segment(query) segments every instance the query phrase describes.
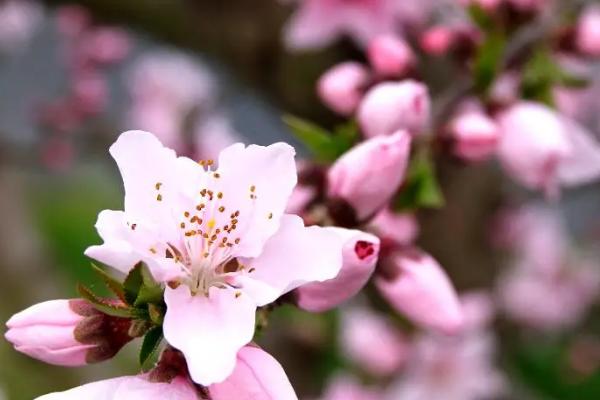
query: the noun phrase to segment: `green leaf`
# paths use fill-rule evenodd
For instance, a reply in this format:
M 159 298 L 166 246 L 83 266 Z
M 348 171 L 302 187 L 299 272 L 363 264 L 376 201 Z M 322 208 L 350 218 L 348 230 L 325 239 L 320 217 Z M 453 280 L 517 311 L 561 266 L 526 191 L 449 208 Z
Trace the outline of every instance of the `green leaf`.
M 411 161 L 407 175 L 407 180 L 405 185 L 400 192 L 395 201 L 395 208 L 398 210 L 414 210 L 420 208 L 441 208 L 445 203 L 443 194 L 436 177 L 433 162 L 427 150 L 417 153 Z
M 148 331 L 145 336 L 142 344 L 139 356 L 139 361 L 140 365 L 145 372 L 152 367 L 156 360 L 162 339 L 163 339 L 163 331 L 161 326 L 156 326 Z
M 110 300 L 99 297 L 93 293 L 90 289 L 85 286 L 81 284 L 78 284 L 78 291 L 81 297 L 88 301 L 99 311 L 108 315 L 116 317 L 127 318 L 131 318 L 133 315 L 130 309 L 125 307 L 116 305 L 110 302 Z
M 315 157 L 316 161 L 329 162 L 336 160 L 340 156 L 351 148 L 357 140 L 359 135 L 358 125 L 352 121 L 336 126 L 333 133 L 309 121 L 289 115 L 283 117 L 285 123 L 290 127 L 295 137 L 301 141 Z
M 500 69 L 502 60 L 506 45 L 506 40 L 503 34 L 498 32 L 488 34 L 485 41 L 478 50 L 474 65 L 474 72 L 475 88 L 481 93 L 487 93 L 498 74 Z
M 490 30 L 494 26 L 494 22 L 488 13 L 478 4 L 472 3 L 468 8 L 468 12 L 471 19 L 482 31 L 486 32 Z
M 105 284 L 121 301 L 126 302 L 125 292 L 124 289 L 123 284 L 116 279 L 110 275 L 102 268 L 93 263 L 92 262 L 92 267 L 94 271 L 98 274 Z

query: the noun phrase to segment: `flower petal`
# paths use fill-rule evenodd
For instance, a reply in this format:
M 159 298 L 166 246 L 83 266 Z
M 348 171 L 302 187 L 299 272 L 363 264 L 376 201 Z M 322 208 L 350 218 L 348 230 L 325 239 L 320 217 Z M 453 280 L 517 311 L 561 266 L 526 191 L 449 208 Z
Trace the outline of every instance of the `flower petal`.
M 572 120 L 563 117 L 563 122 L 567 127 L 572 148 L 572 153 L 558 166 L 558 175 L 560 180 L 563 184 L 571 186 L 585 184 L 597 179 L 600 177 L 600 143 L 594 139 L 593 134 Z
M 277 143 L 266 147 L 254 145 L 246 147 L 240 143 L 228 147 L 221 152 L 219 159 L 217 172 L 218 176 L 214 183 L 215 187 L 215 193 L 221 192 L 223 211 L 211 216 L 216 219 L 217 225 L 229 223 L 229 215 L 239 210 L 236 232 L 242 241 L 234 249 L 237 256 L 254 257 L 260 254 L 267 239 L 273 235 L 277 230 L 288 200 L 297 181 L 296 167 L 294 159 L 295 151 L 292 147 L 284 143 Z
M 298 400 L 292 386 L 281 365 L 270 355 L 260 348 L 249 345 L 244 347 L 238 352 L 235 370 L 224 382 L 209 386 L 209 392 L 213 400 Z
M 345 242 L 341 236 L 329 229 L 316 226 L 306 227 L 300 217 L 293 215 L 284 215 L 281 221 L 280 229 L 266 244 L 264 250 L 259 257 L 249 260 L 242 260 L 242 264 L 246 265 L 252 272 L 236 278 L 243 288 L 255 301 L 258 306 L 270 303 L 282 295 L 306 283 L 316 281 L 321 282 L 336 277 L 342 266 L 342 250 Z
M 192 296 L 187 286 L 182 285 L 175 289 L 167 287 L 165 293 L 165 300 L 167 308 L 163 326 L 165 337 L 168 343 L 182 352 L 186 359 L 191 377 L 196 382 L 204 386 L 223 381 L 234 370 L 237 351 L 251 340 L 254 333 L 256 305 L 250 297 L 244 294 L 240 295 L 231 290 L 211 287 L 208 298 L 200 294 Z

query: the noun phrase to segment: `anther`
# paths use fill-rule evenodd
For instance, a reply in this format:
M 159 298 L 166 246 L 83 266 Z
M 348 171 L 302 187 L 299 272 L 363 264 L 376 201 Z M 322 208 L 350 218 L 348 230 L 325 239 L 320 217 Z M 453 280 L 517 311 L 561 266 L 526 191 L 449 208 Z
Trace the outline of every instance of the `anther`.
M 156 198 L 157 201 L 162 201 L 162 195 L 160 194 L 158 194 Z

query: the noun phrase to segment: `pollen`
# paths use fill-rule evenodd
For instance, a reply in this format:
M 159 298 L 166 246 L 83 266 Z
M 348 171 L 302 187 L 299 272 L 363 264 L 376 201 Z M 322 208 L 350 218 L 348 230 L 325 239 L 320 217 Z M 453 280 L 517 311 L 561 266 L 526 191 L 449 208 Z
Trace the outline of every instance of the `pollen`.
M 235 298 L 239 298 L 242 294 L 241 292 L 236 292 L 235 294 Z
M 156 198 L 157 201 L 162 201 L 162 195 L 160 194 L 158 194 Z
M 273 213 L 271 212 L 270 214 L 269 212 L 268 219 L 272 219 L 273 217 Z
M 180 227 L 182 229 L 186 228 L 184 227 L 186 226 L 184 222 L 181 222 Z
M 222 192 L 218 192 L 217 194 L 217 198 L 220 199 L 224 198 L 223 197 L 223 193 Z
M 184 211 L 184 215 L 187 219 L 190 215 L 190 214 L 187 210 L 185 213 Z
M 207 226 L 209 229 L 213 229 L 214 228 L 216 224 L 216 220 L 213 218 L 212 218 L 207 222 Z
M 216 172 L 213 174 L 214 178 L 218 178 L 216 179 L 220 178 L 220 174 Z
M 223 206 L 221 206 L 218 208 L 219 212 L 224 212 L 225 211 L 225 207 Z
M 157 182 L 155 185 L 155 189 L 157 190 L 161 190 L 160 189 L 162 185 L 162 183 L 161 182 Z
M 155 248 L 151 247 L 149 250 L 152 254 L 156 254 L 157 252 Z
M 256 187 L 255 185 L 251 185 L 250 187 L 250 191 L 253 192 L 255 192 L 256 188 Z
M 136 229 L 137 225 L 137 223 L 136 225 L 135 223 L 131 225 L 131 229 L 134 230 Z

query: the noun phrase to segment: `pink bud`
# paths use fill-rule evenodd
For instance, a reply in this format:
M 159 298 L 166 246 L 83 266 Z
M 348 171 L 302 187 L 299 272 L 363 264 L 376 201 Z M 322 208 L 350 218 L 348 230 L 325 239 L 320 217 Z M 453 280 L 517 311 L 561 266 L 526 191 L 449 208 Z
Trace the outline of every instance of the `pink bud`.
M 342 199 L 352 206 L 359 220 L 363 220 L 371 216 L 390 200 L 404 180 L 410 152 L 411 137 L 406 131 L 400 131 L 390 136 L 375 137 L 356 146 L 338 159 L 328 171 L 328 194 L 331 199 Z
M 499 139 L 499 131 L 495 122 L 482 112 L 472 111 L 459 114 L 450 124 L 449 131 L 454 140 L 454 153 L 459 157 L 469 161 L 481 161 L 486 159 L 494 153 Z
M 413 214 L 392 212 L 390 209 L 382 209 L 369 223 L 369 230 L 373 232 L 377 235 L 384 241 L 390 241 L 398 245 L 408 245 L 413 243 L 419 233 L 419 222 Z
M 545 189 L 548 194 L 556 193 L 558 186 L 557 174 L 561 162 L 568 158 L 572 150 L 564 124 L 554 112 L 544 105 L 531 102 L 521 102 L 511 107 L 499 116 L 498 121 L 501 133 L 501 139 L 499 145 L 499 158 L 506 170 L 515 179 L 527 187 L 534 189 Z
M 71 300 L 56 300 L 48 301 L 34 305 L 14 315 L 7 323 L 8 330 L 4 336 L 17 350 L 31 357 L 51 364 L 65 366 L 78 366 L 100 361 L 110 358 L 125 344 L 131 340 L 128 334 L 130 323 L 127 319 L 112 317 L 96 311 L 86 300 L 76 299 Z M 107 334 L 104 337 L 98 332 Z
M 380 83 L 367 92 L 358 109 L 358 120 L 364 134 L 368 137 L 374 137 L 380 135 L 389 135 L 399 130 L 407 130 L 413 135 L 422 134 L 429 124 L 430 116 L 430 100 L 427 87 L 421 83 L 411 80 L 405 80 L 400 82 L 390 82 Z
M 281 365 L 271 356 L 261 349 L 252 345 L 247 345 L 240 350 L 237 355 L 237 362 L 234 371 L 224 382 L 215 384 L 209 386 L 210 398 L 214 400 L 229 400 L 233 399 L 246 400 L 268 400 L 272 399 L 283 400 L 298 400 L 294 390 Z
M 578 49 L 583 53 L 592 56 L 600 56 L 600 6 L 593 5 L 586 8 L 581 16 L 577 26 L 576 37 L 576 44 Z
M 420 39 L 420 44 L 423 50 L 428 54 L 438 56 L 445 54 L 455 42 L 456 36 L 455 32 L 450 27 L 442 26 L 436 26 L 429 29 L 423 33 Z
M 362 64 L 355 62 L 344 62 L 333 67 L 324 73 L 319 80 L 317 88 L 318 94 L 323 103 L 336 112 L 342 115 L 351 115 L 355 110 L 363 96 L 363 92 L 370 78 L 368 69 Z
M 387 376 L 397 371 L 407 359 L 409 354 L 409 345 L 408 341 L 391 321 L 366 309 L 352 309 L 342 315 L 341 344 L 345 355 L 358 366 L 376 376 Z
M 391 35 L 383 35 L 377 37 L 370 42 L 368 47 L 367 54 L 371 65 L 378 75 L 385 76 L 398 76 L 407 72 L 412 66 L 414 62 L 414 54 L 408 44 L 401 38 Z
M 56 20 L 59 32 L 64 35 L 70 38 L 74 38 L 81 34 L 90 24 L 91 20 L 89 12 L 83 7 L 76 5 L 68 5 L 59 7 L 56 12 Z
M 5 335 L 6 339 L 14 345 L 15 349 L 32 357 L 51 364 L 68 366 L 86 365 L 86 351 L 94 346 L 80 343 L 75 339 L 74 332 L 78 324 L 84 319 L 83 315 L 78 314 L 73 306 L 74 300 L 54 300 L 37 304 L 11 317 L 7 323 L 8 330 Z
M 448 277 L 437 261 L 427 254 L 415 249 L 395 253 L 391 258 L 380 276 L 376 277 L 375 283 L 380 292 L 394 308 L 405 315 L 419 325 L 449 333 L 456 333 L 461 327 L 463 318 L 460 304 L 457 294 Z
M 101 27 L 94 30 L 86 37 L 82 44 L 82 48 L 87 48 L 89 52 L 89 56 L 98 62 L 108 64 L 118 62 L 125 58 L 129 52 L 130 46 L 130 41 L 126 32 L 120 29 L 111 27 Z
M 373 235 L 355 230 L 350 230 L 339 228 L 327 228 L 335 231 L 345 243 L 343 250 L 343 264 L 341 270 L 335 278 L 324 282 L 317 282 L 301 286 L 295 292 L 297 305 L 302 309 L 313 312 L 322 312 L 336 307 L 356 295 L 367 282 L 373 272 L 378 259 L 379 247 L 379 239 Z

